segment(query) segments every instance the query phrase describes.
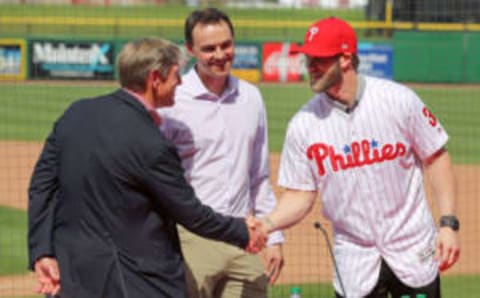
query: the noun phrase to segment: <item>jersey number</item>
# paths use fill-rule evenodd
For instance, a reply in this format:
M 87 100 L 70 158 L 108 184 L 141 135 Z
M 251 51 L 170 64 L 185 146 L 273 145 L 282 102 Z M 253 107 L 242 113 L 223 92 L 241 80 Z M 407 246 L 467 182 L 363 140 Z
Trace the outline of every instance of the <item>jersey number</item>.
M 437 124 L 437 120 L 436 118 L 430 110 L 425 107 L 424 106 L 422 111 L 424 116 L 428 118 L 429 122 L 429 124 L 433 127 L 435 127 Z

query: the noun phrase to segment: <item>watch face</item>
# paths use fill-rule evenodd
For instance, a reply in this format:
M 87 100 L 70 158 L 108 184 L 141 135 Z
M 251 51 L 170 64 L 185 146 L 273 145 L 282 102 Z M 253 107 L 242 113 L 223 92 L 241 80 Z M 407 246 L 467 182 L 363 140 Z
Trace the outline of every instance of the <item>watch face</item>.
M 454 216 L 442 216 L 440 219 L 440 227 L 449 227 L 453 229 L 454 231 L 458 231 L 459 229 L 459 223 L 458 219 Z

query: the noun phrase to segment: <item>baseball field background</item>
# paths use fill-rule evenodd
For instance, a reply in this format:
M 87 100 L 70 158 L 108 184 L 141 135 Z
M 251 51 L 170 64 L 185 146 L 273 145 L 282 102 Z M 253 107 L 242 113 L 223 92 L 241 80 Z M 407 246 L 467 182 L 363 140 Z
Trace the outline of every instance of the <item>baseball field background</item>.
M 113 81 L 0 79 L 0 297 L 41 297 L 34 294 L 34 278 L 27 270 L 26 213 L 29 177 L 44 140 L 56 119 L 72 101 L 112 91 L 119 86 Z M 456 80 L 433 84 L 422 81 L 404 81 L 416 91 L 446 128 L 450 136 L 448 149 L 453 158 L 458 185 L 458 213 L 461 223 L 461 256 L 458 264 L 441 276 L 444 298 L 480 298 L 480 203 L 478 198 L 480 181 L 480 84 Z M 100 5 L 92 4 L 64 5 L 17 4 L 7 4 L 0 0 L 0 38 L 48 38 L 65 37 L 130 39 L 142 36 L 158 36 L 181 41 L 183 20 L 192 8 L 179 5 L 167 4 L 132 6 Z M 229 13 L 236 28 L 236 39 L 244 41 L 301 41 L 305 30 L 311 22 L 322 17 L 332 15 L 342 17 L 354 23 L 361 41 L 389 42 L 395 33 L 395 23 L 367 23 L 364 8 L 332 9 L 310 7 L 306 9 L 280 8 L 233 8 L 216 2 Z M 326 229 L 332 242 L 330 224 L 321 217 L 321 207 L 318 203 L 312 213 L 298 225 L 286 231 L 286 241 L 284 249 L 286 265 L 278 282 L 270 291 L 270 297 L 282 298 L 289 296 L 289 287 L 300 285 L 303 297 L 325 298 L 334 296 L 331 281 L 333 267 L 325 239 L 320 231 L 313 227 L 318 220 Z M 272 180 L 277 196 L 283 191 L 276 186 L 278 161 L 288 120 L 312 95 L 306 82 L 292 83 L 258 83 L 267 105 Z M 449 69 L 427 68 L 432 77 L 448 74 Z M 480 34 L 474 22 L 457 30 L 468 30 L 475 35 Z M 444 60 L 468 54 L 452 51 Z M 440 23 L 437 32 L 456 30 Z M 418 68 L 414 60 L 401 67 Z M 429 201 L 435 214 L 435 202 L 430 196 Z M 431 61 L 433 65 L 443 61 Z M 432 51 L 431 56 L 439 57 Z

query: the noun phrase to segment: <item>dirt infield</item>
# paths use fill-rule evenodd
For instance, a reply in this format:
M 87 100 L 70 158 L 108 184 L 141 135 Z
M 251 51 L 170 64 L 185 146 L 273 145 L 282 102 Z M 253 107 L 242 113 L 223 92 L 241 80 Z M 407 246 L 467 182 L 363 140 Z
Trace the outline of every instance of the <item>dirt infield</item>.
M 320 205 L 318 201 L 312 213 L 298 225 L 285 232 L 287 241 L 284 248 L 286 264 L 278 283 L 297 283 L 327 281 L 331 281 L 332 263 L 324 239 L 320 231 L 314 229 L 313 225 L 316 221 L 320 221 L 330 233 L 330 225 L 322 218 Z M 480 268 L 477 251 L 480 240 L 478 217 L 480 213 L 480 205 L 477 201 L 480 185 L 480 167 L 471 165 L 456 165 L 454 169 L 458 179 L 458 214 L 462 222 L 461 235 L 462 252 L 460 262 L 447 274 L 470 273 L 480 273 Z M 32 169 L 43 144 L 33 142 L 0 142 L 0 205 L 26 210 L 27 205 L 27 188 Z M 14 297 L 32 293 L 34 283 L 31 275 L 0 277 L 0 297 Z M 276 185 L 276 178 L 278 166 L 279 154 L 271 154 L 272 185 Z M 281 189 L 274 187 L 277 196 L 281 194 Z
M 0 277 L 0 297 L 10 298 L 15 297 L 20 297 L 29 296 L 34 294 L 35 286 L 36 285 L 33 273 L 23 275 L 5 276 Z

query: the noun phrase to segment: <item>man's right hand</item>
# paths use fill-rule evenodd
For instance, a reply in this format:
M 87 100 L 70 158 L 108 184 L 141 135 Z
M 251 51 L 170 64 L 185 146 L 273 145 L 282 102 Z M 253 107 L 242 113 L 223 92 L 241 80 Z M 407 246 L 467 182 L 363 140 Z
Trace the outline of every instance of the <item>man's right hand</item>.
M 249 233 L 249 241 L 248 245 L 245 249 L 247 252 L 256 254 L 260 252 L 265 246 L 269 235 L 264 232 L 263 223 L 259 220 L 252 216 L 250 216 L 245 219 Z
M 57 295 L 60 289 L 60 276 L 59 272 L 58 263 L 56 259 L 51 257 L 42 257 L 36 261 L 34 266 L 35 274 L 37 278 L 37 285 L 36 292 L 40 294 L 52 295 L 53 296 Z

